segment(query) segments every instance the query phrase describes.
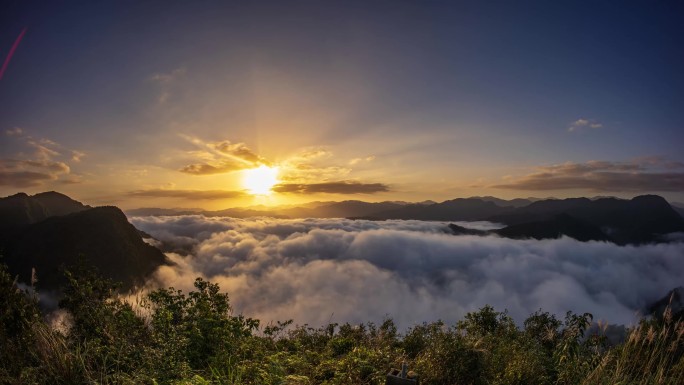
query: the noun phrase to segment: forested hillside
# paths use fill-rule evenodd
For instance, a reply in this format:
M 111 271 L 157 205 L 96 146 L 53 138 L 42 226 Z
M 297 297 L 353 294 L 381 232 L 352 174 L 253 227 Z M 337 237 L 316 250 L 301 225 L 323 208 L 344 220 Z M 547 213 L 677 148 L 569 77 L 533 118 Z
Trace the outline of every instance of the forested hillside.
M 380 324 L 308 325 L 295 326 L 289 321 L 265 325 L 256 320 L 232 313 L 228 296 L 215 284 L 197 278 L 194 291 L 186 293 L 169 288 L 138 295 L 132 305 L 115 294 L 117 285 L 100 277 L 88 266 L 78 265 L 66 272 L 66 283 L 60 303 L 61 327 L 48 323 L 38 309 L 37 296 L 32 290 L 20 290 L 4 265 L 0 267 L 0 384 L 215 384 L 383 384 L 386 373 L 406 362 L 422 384 L 681 384 L 684 379 L 684 323 L 669 311 L 630 330 L 624 343 L 610 347 L 601 327 L 597 333 L 586 333 L 592 321 L 592 315 L 568 313 L 563 320 L 540 310 L 526 319 L 521 328 L 506 314 L 488 306 L 468 314 L 454 325 L 438 321 L 417 325 L 404 332 L 399 332 L 390 318 Z

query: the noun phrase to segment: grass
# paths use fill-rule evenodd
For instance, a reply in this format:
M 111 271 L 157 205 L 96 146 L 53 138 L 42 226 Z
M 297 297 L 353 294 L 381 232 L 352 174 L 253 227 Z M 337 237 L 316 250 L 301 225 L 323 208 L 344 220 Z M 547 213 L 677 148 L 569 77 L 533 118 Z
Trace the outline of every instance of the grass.
M 495 385 L 684 384 L 684 322 L 668 308 L 661 317 L 645 320 L 629 331 L 624 342 L 610 347 L 602 334 L 587 336 L 592 315 L 568 313 L 563 321 L 541 310 L 531 315 L 520 328 L 505 312 L 500 312 L 488 306 L 468 314 L 454 326 L 438 321 L 416 325 L 401 334 L 389 318 L 380 324 L 330 324 L 319 327 L 293 326 L 291 320 L 261 327 L 258 320 L 233 315 L 226 295 L 217 285 L 197 279 L 194 292 L 184 293 L 170 288 L 137 295 L 133 304 L 114 294 L 115 285 L 86 270 L 70 273 L 61 308 L 70 314 L 71 326 L 67 329 L 52 329 L 38 311 L 36 296 L 21 291 L 0 264 L 0 384 L 127 384 L 316 385 L 336 385 L 383 384 L 386 372 L 404 362 L 419 375 L 423 385 L 449 385 L 456 384 Z

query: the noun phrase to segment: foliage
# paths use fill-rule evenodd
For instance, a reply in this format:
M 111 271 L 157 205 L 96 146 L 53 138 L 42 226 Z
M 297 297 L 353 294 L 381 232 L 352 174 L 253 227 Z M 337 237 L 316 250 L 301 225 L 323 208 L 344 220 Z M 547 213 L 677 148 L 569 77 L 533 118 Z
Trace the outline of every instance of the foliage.
M 70 328 L 61 331 L 50 326 L 39 311 L 37 295 L 33 289 L 20 290 L 4 265 L 0 266 L 0 384 L 134 384 L 207 385 L 211 384 L 332 385 L 383 384 L 387 372 L 406 362 L 425 385 L 476 384 L 684 384 L 684 321 L 674 321 L 668 309 L 662 318 L 643 321 L 629 333 L 624 343 L 610 347 L 600 334 L 589 335 L 592 315 L 568 313 L 563 321 L 541 310 L 534 313 L 519 327 L 506 312 L 500 312 L 489 306 L 470 313 L 453 326 L 440 321 L 416 325 L 401 335 L 390 318 L 379 324 L 331 324 L 316 328 L 308 325 L 294 326 L 291 320 L 262 326 L 257 320 L 233 314 L 228 296 L 215 284 L 197 278 L 193 291 L 187 293 L 173 288 L 159 289 L 140 297 L 136 308 L 117 295 L 117 285 L 103 278 L 82 263 L 65 272 L 66 284 L 63 289 L 59 310 L 68 314 Z
M 35 344 L 36 339 L 31 326 L 40 321 L 40 313 L 38 309 L 36 296 L 18 288 L 15 281 L 8 272 L 6 265 L 0 262 L 0 368 L 0 383 L 8 382 L 12 378 L 18 378 L 21 374 L 21 367 L 26 365 L 31 366 L 38 364 L 25 348 Z

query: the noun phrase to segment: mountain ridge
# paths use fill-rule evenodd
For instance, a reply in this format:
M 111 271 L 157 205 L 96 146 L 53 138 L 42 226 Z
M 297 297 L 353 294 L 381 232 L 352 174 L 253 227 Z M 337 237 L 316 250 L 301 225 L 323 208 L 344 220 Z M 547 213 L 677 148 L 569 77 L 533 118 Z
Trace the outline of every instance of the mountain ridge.
M 658 195 L 641 195 L 630 199 L 622 199 L 613 197 L 528 199 L 516 199 L 508 201 L 493 197 L 458 198 L 436 203 L 370 202 L 355 201 L 323 202 L 313 207 L 290 207 L 280 210 L 231 209 L 192 213 L 210 216 L 234 216 L 240 218 L 256 216 L 269 216 L 279 218 L 341 218 L 371 220 L 389 220 L 394 219 L 440 221 L 489 221 L 506 225 L 502 229 L 478 232 L 451 226 L 453 234 L 483 235 L 492 234 L 515 239 L 543 239 L 556 238 L 564 235 L 583 241 L 605 241 L 622 245 L 669 241 L 666 234 L 684 232 L 684 219 L 679 211 Z
M 80 258 L 85 258 L 106 277 L 122 283 L 125 289 L 141 284 L 156 268 L 169 262 L 161 251 L 143 241 L 142 237 L 119 208 L 112 206 L 90 207 L 59 193 L 49 192 L 31 196 L 21 193 L 0 199 L 0 216 L 3 226 L 0 235 L 0 252 L 11 273 L 19 278 L 20 282 L 30 282 L 33 268 L 38 276 L 38 289 L 54 291 L 63 283 L 61 269 L 76 264 Z

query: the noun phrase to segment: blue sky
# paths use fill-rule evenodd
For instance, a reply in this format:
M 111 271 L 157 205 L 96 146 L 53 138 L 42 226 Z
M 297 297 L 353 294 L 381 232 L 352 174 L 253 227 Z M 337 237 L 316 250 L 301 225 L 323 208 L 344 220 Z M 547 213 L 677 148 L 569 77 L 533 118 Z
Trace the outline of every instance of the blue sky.
M 10 1 L 0 17 L 0 59 L 4 59 L 23 28 L 28 28 L 0 81 L 0 194 L 57 190 L 97 203 L 218 207 L 257 203 L 280 203 L 331 199 L 404 200 L 443 199 L 486 194 L 500 197 L 658 194 L 684 202 L 684 70 L 684 5 L 676 1 L 642 2 L 616 1 L 560 2 L 362 1 L 148 2 L 56 2 Z M 250 197 L 241 183 L 243 171 L 263 165 L 279 168 L 281 186 L 270 197 Z

